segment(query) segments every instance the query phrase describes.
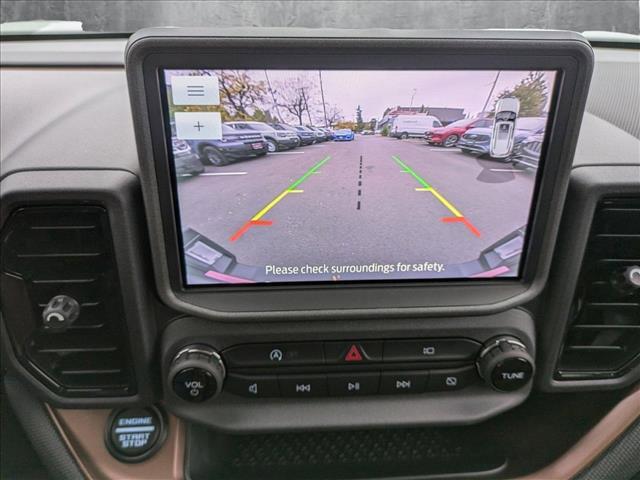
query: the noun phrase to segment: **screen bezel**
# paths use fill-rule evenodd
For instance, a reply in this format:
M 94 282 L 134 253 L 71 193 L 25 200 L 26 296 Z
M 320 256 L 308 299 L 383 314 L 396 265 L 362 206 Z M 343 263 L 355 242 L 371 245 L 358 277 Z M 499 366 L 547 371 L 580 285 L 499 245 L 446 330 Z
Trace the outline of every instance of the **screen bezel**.
M 154 211 L 150 219 L 152 234 L 160 232 L 162 241 L 156 247 L 161 265 L 156 265 L 156 275 L 162 294 L 172 305 L 191 312 L 216 318 L 246 318 L 257 312 L 262 316 L 282 318 L 304 312 L 318 316 L 333 315 L 337 310 L 343 315 L 381 314 L 385 310 L 398 313 L 493 312 L 515 305 L 540 290 L 548 271 L 549 234 L 554 238 L 575 143 L 576 125 L 584 104 L 584 90 L 591 64 L 591 51 L 587 45 L 575 39 L 526 41 L 506 39 L 401 39 L 253 38 L 177 37 L 151 37 L 134 42 L 136 48 L 129 50 L 128 61 L 137 56 L 140 68 L 136 70 L 138 84 L 130 69 L 130 83 L 139 87 L 144 107 L 143 114 L 149 143 L 144 142 L 142 164 L 147 203 L 151 200 Z M 271 69 L 478 70 L 552 70 L 557 72 L 551 112 L 544 147 L 544 167 L 539 171 L 527 236 L 527 245 L 519 278 L 424 280 L 324 283 L 289 283 L 231 286 L 184 286 L 179 230 L 174 213 L 176 203 L 173 190 L 162 98 L 167 93 L 159 77 L 161 69 L 202 69 L 221 68 Z

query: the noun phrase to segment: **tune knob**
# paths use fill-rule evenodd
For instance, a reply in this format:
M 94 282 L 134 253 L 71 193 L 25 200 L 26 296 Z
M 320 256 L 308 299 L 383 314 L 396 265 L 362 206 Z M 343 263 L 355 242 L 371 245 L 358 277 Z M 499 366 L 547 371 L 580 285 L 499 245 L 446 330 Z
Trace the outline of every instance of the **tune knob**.
M 477 360 L 477 366 L 480 376 L 493 388 L 500 391 L 515 391 L 527 385 L 531 379 L 534 371 L 534 364 L 533 359 L 522 342 L 514 337 L 505 336 L 494 339 L 486 343 Z
M 183 400 L 196 403 L 205 401 L 217 395 L 221 392 L 226 373 L 224 364 L 221 358 L 213 348 L 205 345 L 191 345 L 180 350 L 173 360 L 169 370 L 169 381 L 175 394 Z

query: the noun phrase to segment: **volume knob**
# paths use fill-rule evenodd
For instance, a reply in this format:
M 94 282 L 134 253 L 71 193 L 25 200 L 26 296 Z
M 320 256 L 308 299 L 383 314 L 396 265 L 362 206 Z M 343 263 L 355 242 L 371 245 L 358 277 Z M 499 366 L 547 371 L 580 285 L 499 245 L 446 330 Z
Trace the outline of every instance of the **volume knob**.
M 486 343 L 477 360 L 477 366 L 479 374 L 490 386 L 499 391 L 515 391 L 527 385 L 533 376 L 534 370 L 533 358 L 528 352 L 525 345 L 518 338 L 505 336 L 494 339 Z
M 224 363 L 216 351 L 211 347 L 204 345 L 191 345 L 180 350 L 173 360 L 169 372 L 169 381 L 175 394 L 182 399 L 189 402 L 198 403 L 205 401 L 217 395 L 221 392 L 226 374 Z

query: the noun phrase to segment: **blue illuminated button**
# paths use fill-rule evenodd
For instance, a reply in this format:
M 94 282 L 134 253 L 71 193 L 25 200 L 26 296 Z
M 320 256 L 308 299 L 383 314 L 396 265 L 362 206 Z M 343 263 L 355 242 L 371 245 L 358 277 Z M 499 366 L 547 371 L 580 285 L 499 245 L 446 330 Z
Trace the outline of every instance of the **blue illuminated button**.
M 120 410 L 113 413 L 109 425 L 109 433 L 107 437 L 107 446 L 110 452 L 117 458 L 121 460 L 133 462 L 142 460 L 150 455 L 161 443 L 164 428 L 162 416 L 154 406 L 147 408 L 133 408 Z

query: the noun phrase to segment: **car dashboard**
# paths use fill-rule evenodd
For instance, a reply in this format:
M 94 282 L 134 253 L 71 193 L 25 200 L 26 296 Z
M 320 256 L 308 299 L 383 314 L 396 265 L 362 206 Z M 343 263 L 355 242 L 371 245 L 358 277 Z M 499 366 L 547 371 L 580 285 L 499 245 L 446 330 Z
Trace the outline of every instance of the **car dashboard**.
M 621 478 L 639 459 L 614 449 L 638 432 L 640 408 L 640 90 L 638 50 L 545 35 L 527 40 L 542 52 L 526 67 L 527 52 L 517 50 L 518 33 L 395 33 L 297 33 L 236 31 L 231 33 L 151 31 L 126 39 L 2 40 L 1 276 L 3 382 L 6 397 L 53 478 L 590 478 L 595 478 L 607 453 L 620 459 L 604 478 Z M 315 127 L 300 116 L 300 129 L 241 127 L 257 120 L 229 119 L 217 141 L 204 144 L 189 122 L 217 119 L 207 108 L 180 107 L 176 91 L 183 70 L 199 80 L 206 68 L 251 69 L 286 87 L 283 69 L 322 68 L 323 95 L 331 93 L 332 78 L 350 59 L 361 69 L 379 70 L 376 48 L 386 51 L 390 70 L 415 68 L 408 57 L 425 45 L 454 53 L 437 68 L 459 68 L 482 42 L 496 42 L 488 55 L 507 56 L 526 73 L 567 52 L 544 42 L 579 43 L 562 73 L 545 112 L 523 116 L 551 118 L 553 129 L 522 132 L 514 122 L 517 156 L 498 160 L 467 151 L 467 139 L 446 120 L 435 134 L 385 136 L 384 126 Z M 425 199 L 444 212 L 415 237 L 426 242 L 432 230 L 459 233 L 436 244 L 444 251 L 454 241 L 462 252 L 483 234 L 482 255 L 450 256 L 452 279 L 430 278 L 440 269 L 438 260 L 408 261 L 420 275 L 391 277 L 355 276 L 338 269 L 328 281 L 318 259 L 346 252 L 371 262 L 399 264 L 410 245 L 404 231 L 360 235 L 355 223 L 344 228 L 342 216 L 355 219 L 376 201 L 376 218 L 403 220 L 408 213 L 393 208 L 394 195 L 416 214 Z M 297 245 L 287 244 L 291 230 L 319 256 L 297 258 Z M 309 267 L 292 284 L 287 281 L 286 261 Z M 420 162 L 430 154 L 444 173 L 439 177 Z M 313 197 L 315 182 L 324 179 L 328 195 Z M 448 181 L 468 167 L 463 189 Z M 509 248 L 529 249 L 527 256 L 510 260 Z M 464 192 L 479 192 L 476 204 L 459 200 Z M 274 266 L 260 271 L 266 250 Z M 158 65 L 175 76 L 156 76 Z M 492 202 L 492 210 L 483 217 L 483 202 Z M 260 180 L 243 191 L 246 177 Z M 395 48 L 408 65 L 388 53 Z

